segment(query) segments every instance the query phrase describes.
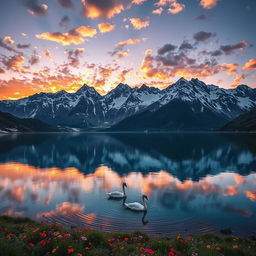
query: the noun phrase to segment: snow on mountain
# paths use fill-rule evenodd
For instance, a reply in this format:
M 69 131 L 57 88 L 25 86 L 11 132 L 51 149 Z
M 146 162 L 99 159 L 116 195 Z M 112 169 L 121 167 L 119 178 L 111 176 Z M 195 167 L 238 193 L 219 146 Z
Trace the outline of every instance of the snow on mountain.
M 256 90 L 245 85 L 241 85 L 233 89 L 226 89 L 220 88 L 214 85 L 208 85 L 197 79 L 188 80 L 181 78 L 177 82 L 163 90 L 144 85 L 139 88 L 132 88 L 125 84 L 120 84 L 106 95 L 101 95 L 92 87 L 85 85 L 80 88 L 77 92 L 73 93 L 62 91 L 55 93 L 41 93 L 19 100 L 10 100 L 0 101 L 0 110 L 7 112 L 22 118 L 36 118 L 53 125 L 63 125 L 72 127 L 87 128 L 104 128 L 112 126 L 127 118 L 145 111 L 155 112 L 161 108 L 174 100 L 178 100 L 186 104 L 190 105 L 192 111 L 204 113 L 205 111 L 223 116 L 223 120 L 230 120 L 256 106 Z M 197 107 L 193 106 L 196 102 Z

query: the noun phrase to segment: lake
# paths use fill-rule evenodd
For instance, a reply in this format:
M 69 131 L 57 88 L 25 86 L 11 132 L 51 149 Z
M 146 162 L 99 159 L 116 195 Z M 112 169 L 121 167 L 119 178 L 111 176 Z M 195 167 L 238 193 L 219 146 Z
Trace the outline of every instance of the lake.
M 30 217 L 34 219 L 49 222 L 57 222 L 69 227 L 82 227 L 112 231 L 131 231 L 140 230 L 155 235 L 166 235 L 187 234 L 207 232 L 214 232 L 219 234 L 221 229 L 231 228 L 235 234 L 245 236 L 256 233 L 256 134 L 178 133 L 147 133 L 143 134 L 129 133 L 125 134 L 81 133 L 53 133 L 51 134 L 17 134 L 0 136 L 0 214 Z M 107 200 L 106 192 L 117 190 L 121 190 L 121 185 L 124 181 L 128 184 L 126 202 L 141 201 L 141 195 L 145 194 L 149 197 L 147 214 L 131 212 L 124 208 L 123 201 Z

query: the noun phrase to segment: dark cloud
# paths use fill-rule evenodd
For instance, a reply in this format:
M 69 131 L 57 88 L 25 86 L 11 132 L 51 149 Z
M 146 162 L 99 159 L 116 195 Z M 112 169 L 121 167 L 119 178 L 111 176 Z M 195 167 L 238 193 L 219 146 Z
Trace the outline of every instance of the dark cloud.
M 67 57 L 69 61 L 68 65 L 75 67 L 79 66 L 80 62 L 79 58 L 82 57 L 83 51 L 84 53 L 84 48 L 78 48 L 74 50 L 66 50 L 65 52 L 67 55 Z
M 207 19 L 206 15 L 203 14 L 198 16 L 195 18 L 195 20 L 200 21 L 206 20 Z
M 74 5 L 72 1 L 70 0 L 57 0 L 58 3 L 64 8 L 68 8 L 73 9 L 74 7 Z
M 38 0 L 23 0 L 24 5 L 28 8 L 29 13 L 31 13 L 33 15 L 46 16 L 48 12 L 48 6 L 45 4 L 40 4 L 39 5 Z
M 5 70 L 1 68 L 0 69 L 0 74 L 4 74 L 5 72 Z
M 35 65 L 35 64 L 39 63 L 39 61 L 41 57 L 40 55 L 36 54 L 35 54 L 30 58 L 29 62 L 31 65 Z
M 186 40 L 184 40 L 181 45 L 180 44 L 179 50 L 186 51 L 190 50 L 195 49 L 195 46 L 190 43 Z
M 167 44 L 162 47 L 158 49 L 158 53 L 159 55 L 163 55 L 168 52 L 174 51 L 177 47 L 177 46 L 171 44 Z
M 209 32 L 202 31 L 198 32 L 193 36 L 196 41 L 199 42 L 204 42 L 211 38 L 212 37 L 216 36 L 214 35 L 216 34 Z
M 21 65 L 25 62 L 25 58 L 24 56 L 20 54 L 20 55 L 11 56 L 9 57 L 1 56 L 1 61 L 5 67 L 9 70 L 18 71 L 23 72 L 25 70 L 23 66 Z
M 223 54 L 229 55 L 233 53 L 234 51 L 239 50 L 243 50 L 248 46 L 253 46 L 247 41 L 240 41 L 242 42 L 232 45 L 223 45 L 219 48 L 225 53 Z
M 0 47 L 1 47 L 7 50 L 13 52 L 21 54 L 20 53 L 17 49 L 16 49 L 8 44 L 7 44 L 3 41 L 4 40 L 0 38 Z
M 30 44 L 19 44 L 18 42 L 17 47 L 17 48 L 22 49 L 26 49 L 30 47 Z
M 187 55 L 181 52 L 182 53 L 170 53 L 165 56 L 158 56 L 157 55 L 156 60 L 161 62 L 164 66 L 173 66 L 186 67 L 186 66 L 195 64 L 196 60 L 188 57 Z
M 70 23 L 70 20 L 68 16 L 63 16 L 60 22 L 59 21 L 59 26 L 64 28 L 67 29 Z

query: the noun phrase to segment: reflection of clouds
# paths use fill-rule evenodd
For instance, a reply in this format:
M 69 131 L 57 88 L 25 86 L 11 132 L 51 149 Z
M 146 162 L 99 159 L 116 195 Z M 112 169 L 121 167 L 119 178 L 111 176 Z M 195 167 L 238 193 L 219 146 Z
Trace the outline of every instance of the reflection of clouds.
M 68 202 L 64 202 L 62 203 L 57 205 L 55 211 L 51 211 L 42 213 L 38 215 L 38 217 L 45 216 L 62 215 L 68 215 L 82 213 L 84 210 L 84 206 L 80 206 L 79 204 L 72 204 Z
M 252 191 L 254 190 L 245 190 L 245 194 L 247 198 L 248 198 L 252 201 L 256 201 L 256 190 Z
M 177 201 L 182 209 L 186 209 L 195 201 L 196 206 L 209 203 L 211 198 L 216 205 L 223 199 L 230 197 L 248 197 L 252 202 L 256 202 L 256 192 L 254 188 L 256 180 L 256 174 L 251 174 L 247 176 L 243 176 L 233 173 L 223 173 L 213 176 L 209 176 L 202 178 L 198 181 L 187 180 L 181 181 L 170 173 L 163 171 L 145 174 L 138 172 L 132 172 L 125 175 L 121 176 L 110 168 L 103 166 L 96 168 L 94 173 L 90 174 L 81 173 L 77 168 L 68 168 L 64 169 L 54 168 L 48 168 L 42 169 L 19 163 L 6 163 L 0 165 L 0 197 L 9 203 L 24 204 L 29 200 L 34 203 L 46 206 L 53 202 L 60 203 L 60 200 L 66 202 L 58 205 L 54 211 L 48 211 L 49 214 L 57 214 L 82 213 L 83 207 L 79 205 L 80 199 L 84 193 L 92 193 L 97 190 L 110 191 L 115 188 L 120 188 L 123 181 L 127 181 L 128 189 L 140 191 L 152 197 L 156 192 L 158 193 L 159 201 L 163 206 L 170 208 L 176 207 Z M 224 203 L 220 206 L 212 206 L 221 209 L 224 211 L 231 211 L 239 213 L 245 216 L 251 215 L 247 210 L 236 209 L 232 206 L 226 207 Z

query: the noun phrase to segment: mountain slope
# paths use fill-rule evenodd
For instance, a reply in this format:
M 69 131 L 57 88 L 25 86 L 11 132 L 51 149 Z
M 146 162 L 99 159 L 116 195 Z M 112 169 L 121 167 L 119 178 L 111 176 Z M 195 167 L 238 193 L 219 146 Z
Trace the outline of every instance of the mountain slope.
M 244 114 L 239 115 L 238 117 L 231 121 L 221 128 L 221 130 L 228 131 L 256 131 L 256 108 L 254 108 L 254 109 Z
M 0 133 L 19 132 L 41 132 L 58 131 L 58 129 L 42 122 L 40 120 L 32 119 L 21 119 L 14 116 L 8 113 L 5 113 L 0 111 Z
M 127 118 L 111 128 L 113 130 L 155 130 L 196 130 L 200 129 L 206 130 L 213 129 L 219 126 L 228 121 L 228 118 L 221 115 L 215 112 L 208 108 L 203 107 L 203 106 L 199 100 L 196 100 L 191 103 L 180 99 L 174 99 L 162 107 L 154 111 L 147 110 L 143 112 Z
M 116 125 L 126 119 L 134 117 L 143 115 L 145 124 L 152 122 L 146 126 L 152 128 L 175 129 L 207 129 L 216 128 L 221 126 L 243 113 L 248 112 L 251 108 L 256 107 L 256 90 L 245 85 L 241 85 L 234 89 L 228 89 L 220 88 L 214 85 L 208 85 L 197 79 L 188 80 L 181 78 L 177 82 L 163 90 L 144 85 L 139 88 L 132 88 L 124 84 L 120 84 L 106 95 L 101 95 L 93 88 L 86 85 L 82 86 L 77 92 L 73 93 L 62 91 L 55 93 L 42 93 L 18 100 L 10 100 L 0 101 L 0 111 L 7 112 L 21 118 L 35 118 L 51 125 L 57 125 L 88 129 L 105 129 Z M 138 124 L 142 129 L 146 128 L 140 120 L 137 120 Z M 159 113 L 159 117 L 155 116 L 161 108 L 163 108 Z M 158 119 L 156 124 L 151 123 Z M 146 120 L 147 114 L 150 121 Z M 121 129 L 128 129 L 126 126 Z M 206 120 L 199 120 L 203 118 Z

